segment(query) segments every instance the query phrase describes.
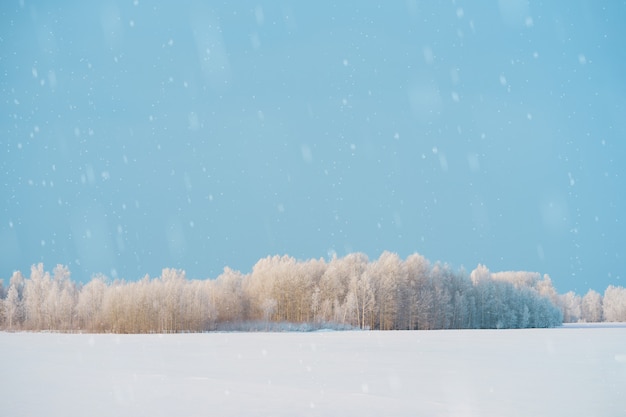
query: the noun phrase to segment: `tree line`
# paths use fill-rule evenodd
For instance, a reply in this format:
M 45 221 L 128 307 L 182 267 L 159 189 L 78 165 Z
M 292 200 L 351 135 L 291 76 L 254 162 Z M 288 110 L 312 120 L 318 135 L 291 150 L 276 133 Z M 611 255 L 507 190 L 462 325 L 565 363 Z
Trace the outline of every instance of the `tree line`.
M 378 259 L 371 261 L 363 253 L 353 253 L 341 258 L 298 260 L 288 256 L 274 256 L 259 260 L 248 275 L 226 267 L 221 275 L 213 280 L 188 280 L 183 270 L 164 269 L 159 277 L 146 276 L 138 281 L 111 280 L 99 274 L 83 285 L 72 281 L 67 266 L 57 265 L 50 274 L 42 264 L 33 265 L 28 278 L 18 271 L 13 274 L 7 288 L 0 284 L 0 328 L 7 330 L 133 333 L 198 332 L 232 328 L 248 323 L 281 323 L 306 324 L 315 327 L 333 326 L 387 330 L 554 327 L 566 321 L 626 321 L 626 288 L 609 286 L 603 296 L 591 290 L 583 297 L 570 293 L 558 295 L 548 275 L 524 271 L 492 273 L 482 264 L 470 273 L 455 271 L 445 264 L 432 264 L 420 254 L 412 254 L 403 260 L 396 253 L 384 252 Z

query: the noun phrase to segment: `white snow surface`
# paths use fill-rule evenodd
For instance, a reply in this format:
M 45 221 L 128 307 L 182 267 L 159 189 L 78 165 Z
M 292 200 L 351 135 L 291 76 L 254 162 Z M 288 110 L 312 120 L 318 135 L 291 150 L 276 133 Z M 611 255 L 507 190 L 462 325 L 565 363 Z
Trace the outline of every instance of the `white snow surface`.
M 415 331 L 391 332 L 228 333 L 145 335 L 26 333 L 0 333 L 2 364 L 0 368 L 0 415 L 9 416 L 311 416 L 626 416 L 626 326 L 567 326 L 554 329 Z

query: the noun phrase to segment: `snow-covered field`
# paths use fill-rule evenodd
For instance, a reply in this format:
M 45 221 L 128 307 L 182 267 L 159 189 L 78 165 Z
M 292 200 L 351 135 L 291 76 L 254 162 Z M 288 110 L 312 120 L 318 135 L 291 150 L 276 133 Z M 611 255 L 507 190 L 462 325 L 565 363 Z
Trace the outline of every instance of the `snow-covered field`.
M 618 326 L 589 327 L 573 326 L 553 329 L 387 332 L 243 333 L 222 333 L 167 335 L 89 335 L 0 333 L 0 414 L 6 416 L 340 416 L 626 416 L 626 328 Z

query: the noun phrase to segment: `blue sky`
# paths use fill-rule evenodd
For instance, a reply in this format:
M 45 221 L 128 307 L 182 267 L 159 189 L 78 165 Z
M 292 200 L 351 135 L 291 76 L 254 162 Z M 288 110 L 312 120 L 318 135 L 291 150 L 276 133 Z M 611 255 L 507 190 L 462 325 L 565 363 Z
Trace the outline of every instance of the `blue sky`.
M 67 264 L 77 281 L 86 281 L 95 273 L 133 280 L 168 267 L 182 268 L 193 278 L 217 277 L 225 265 L 247 273 L 259 258 L 278 253 L 306 259 L 363 251 L 373 260 L 385 249 L 404 257 L 413 252 L 471 271 L 479 262 L 493 270 L 531 270 L 549 274 L 559 292 L 623 285 L 626 266 L 626 190 L 623 161 L 626 156 L 625 2 L 527 2 L 522 0 L 471 2 L 271 2 L 27 1 L 3 2 L 0 8 L 0 175 L 0 276 L 8 280 L 13 270 L 27 271 L 32 263 Z

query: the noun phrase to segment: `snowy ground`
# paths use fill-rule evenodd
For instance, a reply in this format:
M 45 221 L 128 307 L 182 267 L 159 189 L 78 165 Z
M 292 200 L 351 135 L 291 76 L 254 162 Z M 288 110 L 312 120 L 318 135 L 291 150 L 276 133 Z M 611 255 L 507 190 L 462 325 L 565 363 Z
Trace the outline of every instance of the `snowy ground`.
M 0 333 L 1 364 L 0 369 L 0 414 L 8 416 L 319 416 L 626 416 L 626 327 L 614 326 L 595 327 L 577 326 L 542 330 L 379 332 L 253 333 L 221 333 L 174 335 L 87 335 Z

